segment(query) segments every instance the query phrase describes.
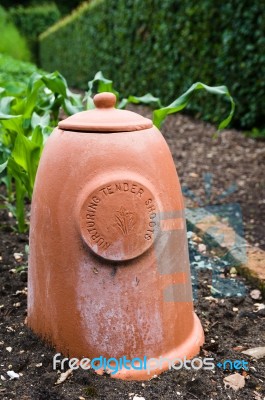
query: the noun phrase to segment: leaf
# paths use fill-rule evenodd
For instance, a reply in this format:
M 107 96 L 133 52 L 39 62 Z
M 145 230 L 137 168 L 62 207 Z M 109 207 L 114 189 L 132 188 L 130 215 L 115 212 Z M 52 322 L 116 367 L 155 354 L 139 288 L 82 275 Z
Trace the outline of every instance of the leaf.
M 23 115 L 25 108 L 26 103 L 26 99 L 25 96 L 23 97 L 16 97 L 16 98 L 12 105 L 12 115 Z
M 28 175 L 24 169 L 14 160 L 12 156 L 8 158 L 8 164 L 7 166 L 9 175 L 16 180 L 20 181 L 23 183 L 24 187 L 30 190 L 30 186 L 29 179 Z
M 17 219 L 19 232 L 24 232 L 26 227 L 25 224 L 24 200 L 27 191 L 26 188 L 30 186 L 29 182 L 29 178 L 25 171 L 24 171 L 22 167 L 17 164 L 11 156 L 8 161 L 8 168 L 9 172 L 15 180 L 16 205 L 16 206 L 12 212 L 13 212 Z M 9 203 L 9 209 L 11 206 Z
M 9 114 L 10 110 L 11 103 L 12 103 L 15 98 L 16 97 L 10 96 L 6 96 L 0 99 L 0 113 L 5 114 Z
M 247 350 L 240 352 L 243 354 L 248 355 L 256 359 L 260 359 L 265 357 L 265 347 L 254 347 L 256 348 L 251 348 Z
M 127 103 L 140 104 L 145 104 L 150 106 L 155 107 L 161 108 L 161 102 L 159 98 L 153 96 L 152 94 L 148 93 L 143 96 L 139 97 L 135 96 L 130 96 L 126 99 L 123 99 L 121 103 L 122 103 L 122 105 L 126 102 L 125 106 Z M 121 108 L 120 106 L 119 108 Z
M 223 381 L 225 384 L 225 388 L 231 388 L 237 391 L 245 386 L 245 378 L 244 376 L 239 374 L 240 373 L 234 373 L 234 374 L 227 376 L 223 379 Z
M 48 112 L 41 116 L 39 115 L 35 112 L 33 112 L 31 120 L 31 125 L 33 129 L 37 127 L 38 126 L 42 128 L 44 128 L 49 125 L 50 120 L 50 116 Z
M 17 219 L 19 232 L 24 232 L 26 227 L 25 224 L 25 216 L 24 201 L 26 193 L 26 191 L 25 187 L 21 181 L 20 179 L 15 179 L 16 195 L 16 206 L 15 215 Z
M 17 133 L 24 134 L 23 125 L 22 127 L 23 121 L 23 117 L 20 115 L 14 116 L 16 115 L 6 115 L 0 114 L 0 118 L 2 126 L 7 130 L 10 131 Z
M 117 107 L 119 109 L 124 109 L 128 103 L 128 99 L 127 98 L 123 98 L 119 103 Z
M 74 104 L 82 104 L 82 98 L 81 94 L 72 92 L 72 90 L 71 92 L 67 86 L 66 92 L 67 98 L 71 99 L 72 102 L 74 102 Z
M 41 102 L 45 100 L 46 104 L 46 109 L 51 109 L 55 107 L 55 103 L 57 103 L 56 107 L 60 107 L 62 103 L 64 98 L 67 97 L 67 83 L 64 77 L 57 71 L 50 74 L 43 74 L 35 73 L 31 76 L 28 87 L 27 93 L 26 104 L 24 112 L 26 118 L 31 117 L 31 115 L 36 106 L 41 106 Z M 58 97 L 60 97 L 60 101 L 58 103 Z M 53 93 L 57 95 L 55 97 Z
M 91 95 L 93 92 L 93 88 L 95 83 L 99 84 L 98 85 L 98 92 L 111 92 L 118 95 L 118 93 L 113 87 L 113 81 L 108 79 L 104 77 L 103 73 L 100 71 L 98 71 L 92 80 L 88 82 L 89 94 Z
M 21 96 L 26 93 L 26 85 L 24 82 L 16 81 L 12 81 L 8 82 L 5 82 L 4 84 L 5 88 L 0 88 L 0 94 L 2 93 L 1 89 L 5 89 L 4 90 L 8 96 L 14 96 L 16 97 Z
M 22 116 L 20 115 L 13 115 L 0 112 L 0 120 L 5 120 L 16 119 Z
M 89 110 L 94 109 L 95 107 L 94 102 L 92 97 L 86 93 L 85 97 L 84 98 L 86 102 L 86 109 Z
M 57 93 L 62 95 L 64 97 L 68 96 L 67 95 L 67 83 L 64 77 L 57 71 L 54 72 L 50 74 L 45 74 L 41 75 L 41 79 L 45 86 L 50 89 L 53 93 Z
M 38 97 L 39 91 L 41 86 L 39 85 L 23 100 L 25 101 L 21 102 L 20 106 L 23 105 L 23 115 L 25 119 L 30 119 L 35 108 L 38 102 Z
M 41 127 L 37 125 L 33 131 L 32 136 L 29 138 L 32 142 L 33 143 L 40 147 L 41 150 L 44 144 L 44 137 L 45 137 L 43 133 L 45 130 L 45 128 L 41 129 Z
M 198 90 L 205 90 L 210 93 L 226 97 L 230 102 L 231 108 L 228 117 L 223 120 L 218 126 L 218 130 L 224 129 L 230 122 L 233 116 L 235 108 L 235 104 L 233 99 L 230 94 L 226 86 L 220 86 L 214 87 L 208 86 L 200 82 L 195 83 L 183 94 L 169 105 L 156 110 L 153 113 L 153 122 L 156 127 L 160 128 L 167 115 L 175 113 L 185 108 L 188 104 L 191 99 L 193 94 Z
M 81 104 L 77 105 L 73 104 L 70 99 L 64 99 L 63 103 L 63 107 L 65 111 L 68 115 L 72 115 L 81 111 L 82 111 L 83 108 Z
M 53 130 L 53 127 L 49 126 L 45 127 L 43 130 L 42 128 L 43 142 L 43 146 L 46 142 L 46 141 L 51 134 Z
M 0 173 L 1 173 L 6 169 L 8 162 L 7 160 L 5 163 L 4 161 L 4 163 L 0 165 Z
M 11 155 L 16 164 L 20 166 L 27 172 L 29 179 L 29 183 L 27 187 L 28 192 L 30 197 L 31 197 L 33 189 L 35 177 L 40 157 L 41 150 L 41 146 L 37 145 L 28 138 L 18 133 L 15 143 L 14 148 Z
M 0 182 L 4 184 L 5 185 L 7 189 L 7 193 L 8 199 L 9 202 L 7 206 L 12 202 L 13 198 L 12 185 L 11 178 L 8 174 L 4 176 L 3 175 L 0 179 Z
M 94 105 L 92 97 L 91 97 L 94 92 L 94 86 L 97 86 L 96 93 L 109 92 L 114 93 L 118 101 L 119 96 L 119 92 L 116 91 L 113 87 L 113 81 L 105 78 L 102 73 L 101 71 L 98 71 L 92 80 L 88 82 L 88 90 L 86 93 L 85 99 L 87 103 L 87 109 L 91 109 L 94 108 Z

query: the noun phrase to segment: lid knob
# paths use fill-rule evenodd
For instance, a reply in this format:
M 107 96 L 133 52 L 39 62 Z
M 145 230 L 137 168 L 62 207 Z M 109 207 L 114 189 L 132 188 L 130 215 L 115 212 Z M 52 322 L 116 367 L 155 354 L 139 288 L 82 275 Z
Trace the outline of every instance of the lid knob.
M 113 93 L 107 92 L 101 92 L 103 93 L 96 94 L 93 99 L 94 103 L 96 108 L 114 108 L 116 103 L 116 97 Z

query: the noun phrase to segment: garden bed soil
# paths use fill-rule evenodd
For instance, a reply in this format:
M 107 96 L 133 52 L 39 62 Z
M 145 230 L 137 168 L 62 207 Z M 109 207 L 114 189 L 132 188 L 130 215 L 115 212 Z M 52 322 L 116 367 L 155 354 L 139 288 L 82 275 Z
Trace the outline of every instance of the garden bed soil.
M 245 378 L 245 387 L 236 391 L 226 388 L 223 379 L 235 372 L 217 367 L 213 370 L 171 370 L 149 381 L 141 382 L 128 382 L 112 379 L 107 375 L 99 376 L 92 370 L 76 370 L 63 384 L 55 385 L 59 372 L 52 369 L 52 360 L 56 351 L 42 342 L 25 325 L 27 294 L 27 270 L 18 272 L 16 268 L 27 264 L 26 246 L 28 242 L 28 235 L 14 232 L 14 221 L 5 209 L 0 211 L 1 226 L 0 235 L 0 398 L 7 400 L 52 400 L 103 399 L 114 400 L 133 399 L 135 395 L 141 396 L 146 400 L 170 400 L 175 399 L 192 400 L 196 399 L 203 400 L 217 399 L 260 400 L 265 399 L 265 359 L 253 360 L 248 356 L 241 354 L 241 350 L 265 345 L 265 309 L 257 310 L 257 304 L 265 303 L 263 299 L 253 300 L 249 292 L 256 287 L 250 287 L 244 279 L 238 276 L 231 277 L 231 265 L 226 265 L 219 271 L 224 279 L 233 279 L 247 288 L 244 296 L 227 298 L 213 298 L 211 290 L 212 284 L 212 270 L 204 268 L 198 271 L 198 294 L 195 308 L 205 330 L 206 341 L 200 353 L 201 357 L 212 357 L 216 362 L 228 359 L 249 361 L 249 371 L 241 369 L 237 372 Z M 178 115 L 169 118 L 163 129 L 165 137 L 170 146 L 177 167 L 181 182 L 185 184 L 206 202 L 202 174 L 210 171 L 213 175 L 212 193 L 207 203 L 214 204 L 216 196 L 220 194 L 235 181 L 239 189 L 221 202 L 237 202 L 241 204 L 246 237 L 252 243 L 264 247 L 264 229 L 261 223 L 264 219 L 265 208 L 264 197 L 264 179 L 262 167 L 264 159 L 264 144 L 244 138 L 238 131 L 226 131 L 216 140 L 211 139 L 215 129 L 209 125 L 185 116 Z M 190 256 L 192 265 L 196 265 L 194 259 L 198 253 L 190 240 Z M 19 379 L 9 380 L 7 372 L 12 370 L 19 374 Z M 197 206 L 193 200 L 187 199 L 187 205 L 191 207 Z M 15 259 L 14 253 L 23 253 L 22 259 Z M 214 262 L 218 265 L 218 257 Z M 145 115 L 147 109 L 142 109 Z

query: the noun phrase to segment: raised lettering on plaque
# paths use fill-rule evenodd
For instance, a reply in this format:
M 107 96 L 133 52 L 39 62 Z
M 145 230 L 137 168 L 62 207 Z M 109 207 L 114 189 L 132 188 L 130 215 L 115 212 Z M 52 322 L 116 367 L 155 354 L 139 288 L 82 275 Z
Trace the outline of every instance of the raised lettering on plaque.
M 84 240 L 93 251 L 96 254 L 106 259 L 120 261 L 132 259 L 141 255 L 151 247 L 158 231 L 158 209 L 153 195 L 149 189 L 140 183 L 130 180 L 118 180 L 106 184 L 98 188 L 88 195 L 81 209 L 81 231 Z

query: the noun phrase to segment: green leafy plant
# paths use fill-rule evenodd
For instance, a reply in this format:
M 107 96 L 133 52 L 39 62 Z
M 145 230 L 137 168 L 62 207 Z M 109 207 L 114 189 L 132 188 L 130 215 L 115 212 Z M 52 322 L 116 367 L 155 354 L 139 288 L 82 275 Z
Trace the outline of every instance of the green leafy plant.
M 112 80 L 106 79 L 100 70 L 95 76 L 94 79 L 88 82 L 88 90 L 85 98 L 87 102 L 87 109 L 94 107 L 92 96 L 95 85 L 98 93 L 106 91 L 114 93 L 117 98 L 117 108 L 123 109 L 128 103 L 136 104 L 145 104 L 154 108 L 153 115 L 153 121 L 154 125 L 160 128 L 166 117 L 171 114 L 181 111 L 188 105 L 194 94 L 197 91 L 203 90 L 209 93 L 226 98 L 230 103 L 230 111 L 228 116 L 219 124 L 218 129 L 219 130 L 226 128 L 231 121 L 235 110 L 235 103 L 226 86 L 218 86 L 214 87 L 208 86 L 200 82 L 195 83 L 184 93 L 170 104 L 167 106 L 162 106 L 161 101 L 158 97 L 155 97 L 149 93 L 140 97 L 130 95 L 128 98 L 120 98 L 120 95 L 118 91 L 114 89 Z
M 15 59 L 9 56 L 4 54 L 0 54 L 0 87 L 4 87 L 10 92 L 11 90 L 12 94 L 20 93 L 21 87 L 23 91 L 25 88 L 25 84 L 27 84 L 31 75 L 35 72 L 40 72 L 40 73 L 44 72 L 40 70 L 33 64 L 28 62 L 23 62 Z
M 42 74 L 35 72 L 29 80 L 28 85 L 21 86 L 19 91 L 15 95 L 11 85 L 0 88 L 0 130 L 2 149 L 1 158 L 3 162 L 0 166 L 0 173 L 7 169 L 6 182 L 10 191 L 11 189 L 11 177 L 15 186 L 16 202 L 16 206 L 14 210 L 18 223 L 19 231 L 23 232 L 26 228 L 25 222 L 24 205 L 24 201 L 26 196 L 31 200 L 36 172 L 41 154 L 46 140 L 53 128 L 58 122 L 60 107 L 69 115 L 81 110 L 82 106 L 80 96 L 72 93 L 68 88 L 67 84 L 64 78 L 57 72 L 49 74 Z
M 248 137 L 250 137 L 254 139 L 265 140 L 265 129 L 260 129 L 254 128 L 250 131 L 245 132 L 245 136 Z
M 25 198 L 31 199 L 37 170 L 41 154 L 46 140 L 52 130 L 58 123 L 60 108 L 67 114 L 70 115 L 82 110 L 94 108 L 93 94 L 107 91 L 116 94 L 118 108 L 125 108 L 127 104 L 145 104 L 153 107 L 153 124 L 160 128 L 167 115 L 183 110 L 189 103 L 195 91 L 204 90 L 210 93 L 227 98 L 230 102 L 231 108 L 229 114 L 219 125 L 219 129 L 224 129 L 230 122 L 235 110 L 234 102 L 226 86 L 210 87 L 199 82 L 192 85 L 187 91 L 168 106 L 163 107 L 159 98 L 155 97 L 149 93 L 140 97 L 131 95 L 124 98 L 113 86 L 112 80 L 106 79 L 102 73 L 98 71 L 93 80 L 88 82 L 88 90 L 82 100 L 80 95 L 74 94 L 70 91 L 63 76 L 57 72 L 51 74 L 35 72 L 30 78 L 28 83 L 21 86 L 16 90 L 10 84 L 0 88 L 0 146 L 1 174 L 7 169 L 7 175 L 2 180 L 7 185 L 9 192 L 9 199 L 13 181 L 15 189 L 16 206 L 12 209 L 17 219 L 19 231 L 24 231 L 26 227 L 24 206 Z

